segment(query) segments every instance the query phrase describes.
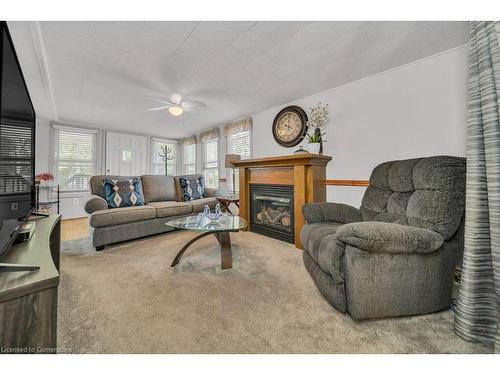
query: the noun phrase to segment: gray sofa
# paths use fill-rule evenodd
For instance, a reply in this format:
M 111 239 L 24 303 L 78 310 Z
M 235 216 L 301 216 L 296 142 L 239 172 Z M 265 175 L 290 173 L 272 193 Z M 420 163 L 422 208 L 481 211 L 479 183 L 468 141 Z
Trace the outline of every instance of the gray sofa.
M 215 189 L 205 188 L 209 197 L 187 202 L 182 201 L 182 193 L 178 177 L 153 175 L 145 175 L 140 177 L 146 205 L 109 209 L 104 196 L 103 177 L 116 178 L 133 178 L 120 176 L 100 176 L 91 176 L 90 185 L 92 195 L 85 205 L 86 212 L 90 214 L 89 223 L 92 229 L 93 244 L 97 250 L 103 250 L 106 245 L 161 233 L 172 231 L 173 229 L 164 223 L 176 218 L 190 215 L 203 211 L 204 205 L 208 205 L 212 209 L 217 202 Z M 197 177 L 201 175 L 186 175 L 184 177 Z
M 428 313 L 448 308 L 450 304 L 453 282 L 453 272 L 457 259 L 462 257 L 465 196 L 466 159 L 449 156 L 432 157 L 386 162 L 373 169 L 360 209 L 337 203 L 315 203 L 302 206 L 306 222 L 301 232 L 301 240 L 305 250 L 303 254 L 305 265 L 323 296 L 339 311 L 348 313 L 355 319 L 378 318 Z

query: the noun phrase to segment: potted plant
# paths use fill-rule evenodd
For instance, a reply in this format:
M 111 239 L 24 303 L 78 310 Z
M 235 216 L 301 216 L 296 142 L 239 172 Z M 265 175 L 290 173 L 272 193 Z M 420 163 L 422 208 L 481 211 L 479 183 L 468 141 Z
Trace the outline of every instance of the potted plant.
M 315 131 L 320 129 L 316 128 L 311 134 L 307 134 L 306 139 L 307 137 L 309 152 L 315 154 L 322 154 L 323 150 L 322 149 L 322 142 L 325 142 L 324 136 L 326 135 L 326 132 L 317 132 Z
M 328 122 L 328 104 L 324 105 L 320 102 L 318 104 L 310 108 L 310 114 L 308 124 L 310 131 L 307 135 L 307 140 L 309 144 L 309 151 L 312 153 L 323 154 L 323 143 L 327 141 L 325 140 L 326 132 L 326 126 Z
M 35 180 L 40 182 L 40 186 L 45 187 L 49 187 L 52 185 L 54 178 L 54 176 L 48 172 L 44 172 L 35 176 Z

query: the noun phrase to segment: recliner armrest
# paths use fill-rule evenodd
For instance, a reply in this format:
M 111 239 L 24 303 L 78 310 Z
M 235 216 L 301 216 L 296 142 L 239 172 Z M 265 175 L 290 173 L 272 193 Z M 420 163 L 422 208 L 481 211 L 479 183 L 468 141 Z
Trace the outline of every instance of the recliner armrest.
M 108 209 L 108 205 L 106 201 L 106 200 L 99 196 L 95 195 L 91 195 L 89 199 L 87 201 L 85 205 L 85 210 L 88 214 L 92 214 L 94 212 L 98 211 L 107 210 Z
M 362 219 L 360 211 L 356 208 L 352 206 L 340 203 L 322 202 L 320 203 L 315 203 L 305 204 L 302 208 L 302 212 L 307 222 L 307 223 L 324 222 L 351 223 L 361 221 Z
M 368 221 L 364 222 L 352 223 L 341 226 L 336 233 L 337 239 L 344 243 L 366 251 L 385 253 L 430 253 L 440 248 L 443 244 L 444 239 L 441 235 L 433 231 L 421 228 L 407 226 L 393 223 Z

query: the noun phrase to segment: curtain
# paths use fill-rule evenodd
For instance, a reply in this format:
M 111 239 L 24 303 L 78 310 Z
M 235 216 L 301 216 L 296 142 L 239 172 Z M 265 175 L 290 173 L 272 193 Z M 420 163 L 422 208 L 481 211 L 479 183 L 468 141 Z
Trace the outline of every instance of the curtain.
M 467 176 L 464 259 L 455 319 L 455 332 L 464 339 L 485 344 L 493 348 L 496 353 L 500 353 L 500 189 L 500 54 L 497 28 L 498 22 L 470 22 L 469 72 L 468 91 L 467 136 Z
M 180 143 L 182 147 L 187 146 L 194 144 L 196 144 L 196 137 L 194 134 L 193 136 L 187 137 L 180 140 Z
M 230 123 L 227 123 L 224 127 L 224 135 L 226 136 L 233 135 L 239 133 L 248 131 L 252 131 L 252 119 L 251 117 L 247 117 Z
M 219 129 L 217 126 L 216 128 L 210 129 L 206 131 L 200 133 L 199 136 L 201 142 L 205 142 L 219 138 Z

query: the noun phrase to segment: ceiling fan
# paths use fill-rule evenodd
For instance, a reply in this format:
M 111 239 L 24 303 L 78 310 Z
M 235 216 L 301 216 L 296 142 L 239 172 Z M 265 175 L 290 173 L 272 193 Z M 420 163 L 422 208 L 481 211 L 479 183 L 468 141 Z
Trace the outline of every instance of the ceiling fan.
M 174 93 L 170 97 L 170 101 L 166 101 L 158 99 L 152 98 L 151 99 L 164 105 L 158 107 L 146 109 L 149 111 L 154 111 L 159 110 L 168 109 L 169 113 L 175 116 L 179 116 L 186 112 L 193 112 L 201 108 L 206 107 L 206 104 L 202 102 L 193 100 L 183 100 L 182 95 Z

